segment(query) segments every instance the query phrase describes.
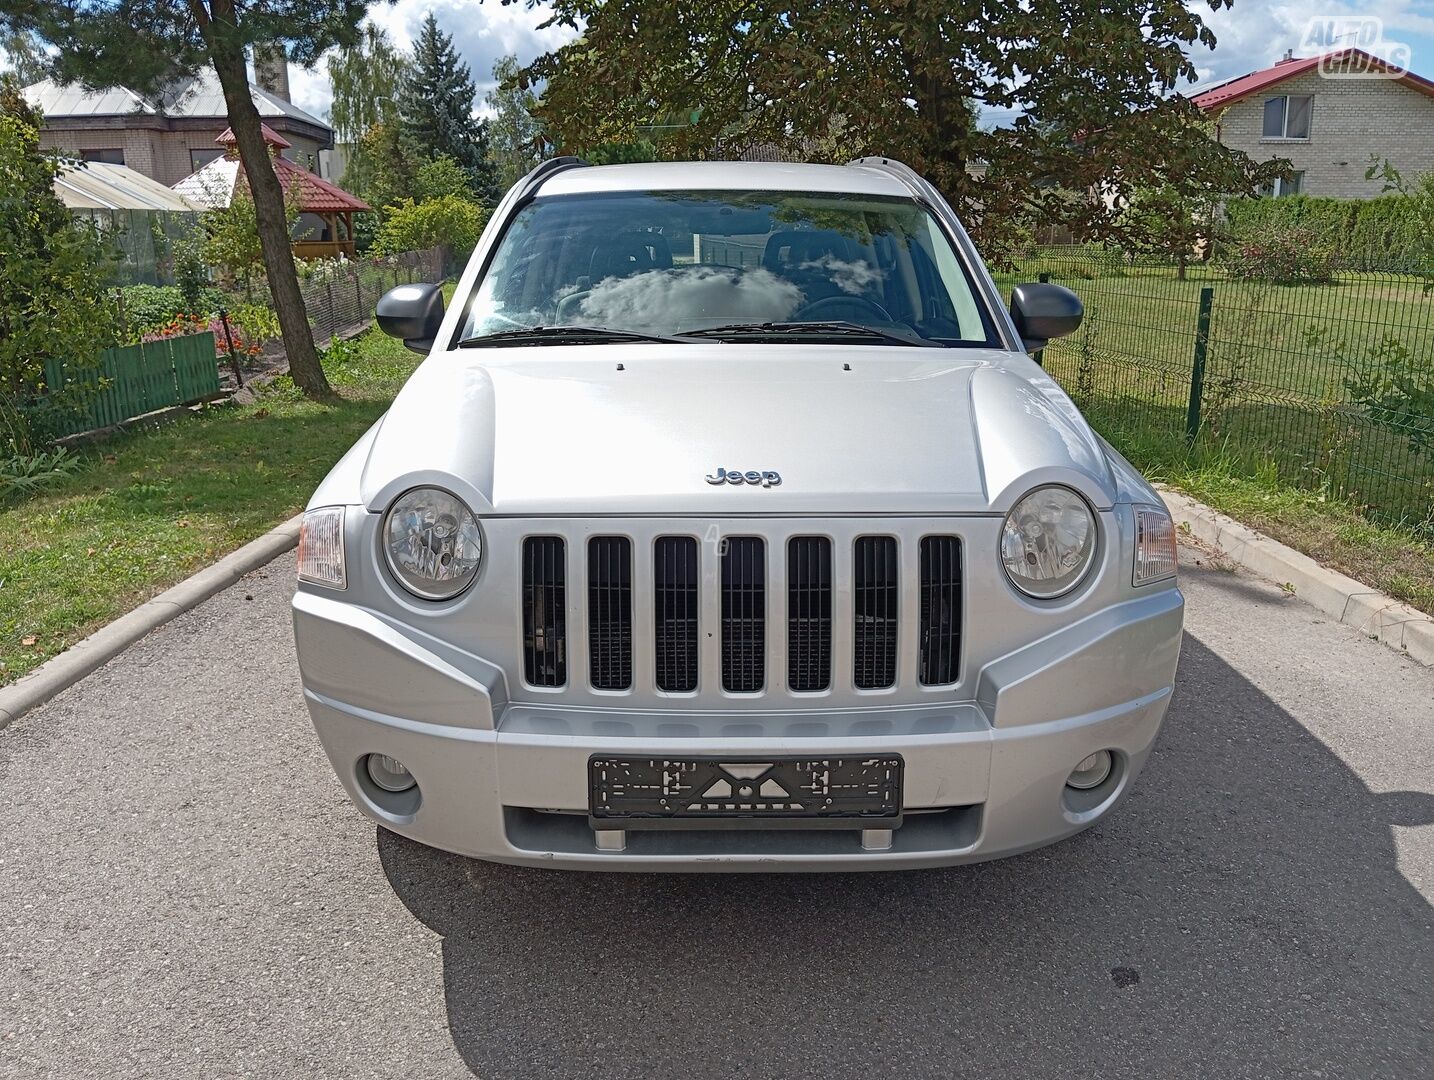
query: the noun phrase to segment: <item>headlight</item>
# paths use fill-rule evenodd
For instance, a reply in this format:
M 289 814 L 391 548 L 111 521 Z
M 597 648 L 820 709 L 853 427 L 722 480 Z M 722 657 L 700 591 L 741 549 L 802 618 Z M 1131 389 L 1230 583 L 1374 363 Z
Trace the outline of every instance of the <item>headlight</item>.
M 386 515 L 383 531 L 383 549 L 389 569 L 402 586 L 415 595 L 428 600 L 447 600 L 456 596 L 469 586 L 476 576 L 482 556 L 482 541 L 477 519 L 461 499 L 441 489 L 421 488 L 409 491 L 396 499 Z
M 1138 586 L 1173 577 L 1176 573 L 1176 536 L 1173 520 L 1163 507 L 1136 507 L 1135 512 L 1136 537 L 1133 577 L 1133 585 Z
M 1008 578 L 1023 592 L 1032 597 L 1046 599 L 1059 596 L 1078 585 L 1092 562 L 1096 545 L 1096 521 L 1085 500 L 1073 490 L 1058 485 L 1037 488 L 1019 501 L 1005 520 L 1001 544 L 1001 556 Z
M 340 590 L 346 589 L 346 571 L 343 528 L 345 509 L 341 506 L 329 506 L 306 511 L 303 516 L 299 535 L 297 559 L 297 575 L 300 580 Z

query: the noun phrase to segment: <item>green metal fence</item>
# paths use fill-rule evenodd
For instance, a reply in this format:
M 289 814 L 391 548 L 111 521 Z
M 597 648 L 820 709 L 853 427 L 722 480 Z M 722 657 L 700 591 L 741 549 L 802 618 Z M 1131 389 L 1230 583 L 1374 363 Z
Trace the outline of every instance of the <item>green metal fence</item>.
M 61 436 L 111 426 L 165 407 L 198 402 L 219 395 L 220 389 L 213 333 L 209 332 L 109 349 L 102 353 L 98 366 L 75 369 L 58 360 L 48 362 L 45 371 L 48 398 L 58 404 L 49 423 L 50 435 Z
M 1351 500 L 1375 517 L 1403 522 L 1434 533 L 1434 294 L 1425 290 L 1427 277 L 1397 272 L 1339 272 L 1329 283 L 1288 285 L 1231 278 L 1220 265 L 1194 264 L 1182 276 L 1172 262 L 1086 247 L 1038 250 L 1011 274 L 999 275 L 1003 287 L 1043 277 L 1076 290 L 1087 306 L 1082 329 L 1044 349 L 1042 361 L 1106 438 L 1146 462 L 1219 456 L 1238 470 L 1263 474 L 1273 469 L 1281 480 Z

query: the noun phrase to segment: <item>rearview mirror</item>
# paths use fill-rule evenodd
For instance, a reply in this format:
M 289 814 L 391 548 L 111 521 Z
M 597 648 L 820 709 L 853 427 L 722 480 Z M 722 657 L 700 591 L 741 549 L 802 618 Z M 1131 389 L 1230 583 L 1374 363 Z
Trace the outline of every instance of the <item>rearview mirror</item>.
M 1010 312 L 1024 346 L 1029 353 L 1041 349 L 1051 340 L 1075 332 L 1083 319 L 1083 304 L 1076 294 L 1063 286 L 1047 283 L 1028 283 L 1015 286 L 1011 297 Z
M 431 351 L 444 316 L 444 302 L 441 284 L 410 284 L 396 287 L 380 298 L 376 307 L 376 316 L 379 327 L 388 335 L 402 339 L 406 348 L 425 354 Z

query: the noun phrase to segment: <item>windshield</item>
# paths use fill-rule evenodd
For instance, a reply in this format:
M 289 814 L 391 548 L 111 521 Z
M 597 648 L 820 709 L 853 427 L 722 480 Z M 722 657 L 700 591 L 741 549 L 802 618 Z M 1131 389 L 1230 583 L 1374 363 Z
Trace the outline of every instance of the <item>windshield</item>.
M 661 191 L 538 197 L 517 214 L 506 231 L 467 311 L 462 337 L 467 340 L 534 327 L 584 327 L 589 341 L 613 340 L 592 328 L 663 337 L 706 331 L 702 340 L 722 340 L 721 327 L 737 327 L 748 337 L 798 332 L 804 341 L 829 335 L 834 340 L 997 346 L 994 329 L 960 260 L 930 213 L 912 199 L 852 195 L 763 192 Z M 852 324 L 882 333 L 854 334 Z M 789 323 L 828 324 L 792 328 Z

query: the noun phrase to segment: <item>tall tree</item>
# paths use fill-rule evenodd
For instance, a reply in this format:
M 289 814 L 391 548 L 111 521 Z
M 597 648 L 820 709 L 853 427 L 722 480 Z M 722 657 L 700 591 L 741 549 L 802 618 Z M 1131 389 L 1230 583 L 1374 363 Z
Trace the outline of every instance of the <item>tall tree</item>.
M 493 164 L 499 189 L 504 191 L 539 163 L 544 153 L 545 141 L 542 125 L 534 115 L 538 102 L 531 88 L 523 84 L 520 77 L 520 67 L 515 56 L 502 57 L 495 65 L 491 74 L 498 85 L 486 95 L 486 103 L 492 115 L 487 122 L 489 141 L 489 157 Z
M 1252 192 L 1264 174 L 1246 156 L 1218 144 L 1195 123 L 1196 109 L 1172 91 L 1196 77 L 1189 50 L 1214 45 L 1214 37 L 1187 0 L 1032 0 L 1020 4 L 973 0 L 810 0 L 800 5 L 774 0 L 551 0 L 549 23 L 581 31 L 581 37 L 535 60 L 520 75 L 526 85 L 546 84 L 537 114 L 565 153 L 604 143 L 631 142 L 659 117 L 678 113 L 691 122 L 665 131 L 658 147 L 668 157 L 730 156 L 755 143 L 775 144 L 795 154 L 888 155 L 903 160 L 938 185 L 990 245 L 1009 235 L 1012 222 L 1062 223 L 1085 235 L 1117 235 L 1121 216 L 1103 198 L 1070 198 L 1071 193 L 1156 186 Z M 1013 110 L 1019 117 L 1007 128 L 983 131 L 975 118 L 987 110 Z M 1232 0 L 1202 0 L 1213 10 L 1229 6 Z
M 446 154 L 471 174 L 474 189 L 491 199 L 495 186 L 493 168 L 489 161 L 486 123 L 474 116 L 476 89 L 468 65 L 459 59 L 451 36 L 441 31 L 433 14 L 428 12 L 414 46 L 411 69 L 398 98 L 404 137 L 423 158 Z
M 344 183 L 350 189 L 362 194 L 372 179 L 376 164 L 369 159 L 364 137 L 379 124 L 396 131 L 399 119 L 397 96 L 407 78 L 410 67 L 407 54 L 395 47 L 385 31 L 371 22 L 364 25 L 360 39 L 350 46 L 341 48 L 328 58 L 327 67 L 333 94 L 329 120 L 337 143 L 344 147 L 346 157 Z
M 260 118 L 251 95 L 246 67 L 247 50 L 281 48 L 297 63 L 309 67 L 330 47 L 353 44 L 370 0 L 8 0 L 0 15 L 0 30 L 32 31 L 56 48 L 47 63 L 54 77 L 94 88 L 124 86 L 142 94 L 158 92 L 178 79 L 212 66 L 222 89 L 228 116 L 253 197 L 266 274 L 295 383 L 309 396 L 325 398 L 333 395 L 318 359 L 297 279 L 287 228 L 283 194 L 260 129 Z

